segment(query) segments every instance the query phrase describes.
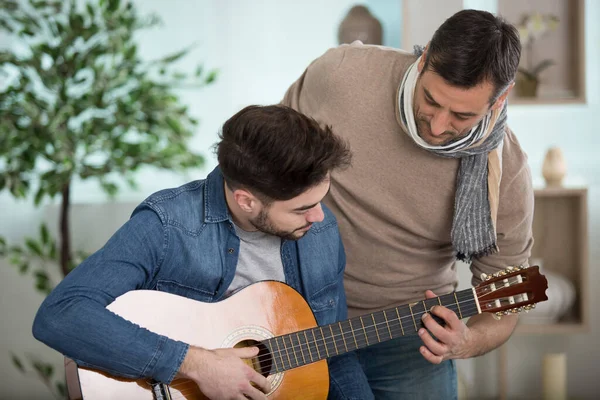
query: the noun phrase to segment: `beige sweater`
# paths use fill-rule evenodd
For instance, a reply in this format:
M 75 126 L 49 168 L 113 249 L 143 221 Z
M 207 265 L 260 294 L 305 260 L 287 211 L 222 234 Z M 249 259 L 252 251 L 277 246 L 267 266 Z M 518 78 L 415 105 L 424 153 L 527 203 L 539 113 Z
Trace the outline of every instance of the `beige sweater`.
M 427 288 L 440 295 L 456 289 L 457 280 L 450 234 L 452 224 L 456 179 L 459 160 L 439 157 L 416 146 L 402 129 L 398 120 L 397 97 L 400 83 L 407 68 L 417 57 L 395 49 L 353 44 L 331 49 L 312 63 L 286 93 L 283 103 L 333 127 L 334 132 L 348 140 L 353 152 L 353 165 L 349 170 L 332 174 L 332 186 L 325 202 L 337 216 L 347 255 L 345 281 L 350 317 L 422 299 Z M 507 128 L 502 155 L 503 161 L 497 227 L 499 253 L 476 260 L 471 264 L 472 284 L 477 284 L 481 273 L 492 273 L 510 266 L 526 264 L 532 247 L 533 190 L 526 156 L 513 133 Z

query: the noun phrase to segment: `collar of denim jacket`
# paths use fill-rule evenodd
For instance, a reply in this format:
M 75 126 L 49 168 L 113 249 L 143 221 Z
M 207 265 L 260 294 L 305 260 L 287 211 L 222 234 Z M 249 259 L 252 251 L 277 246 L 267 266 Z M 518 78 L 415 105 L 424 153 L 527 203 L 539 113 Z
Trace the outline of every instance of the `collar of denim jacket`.
M 227 221 L 233 222 L 227 206 L 224 188 L 224 180 L 220 168 L 217 166 L 207 177 L 204 187 L 204 222 L 209 223 L 217 223 Z

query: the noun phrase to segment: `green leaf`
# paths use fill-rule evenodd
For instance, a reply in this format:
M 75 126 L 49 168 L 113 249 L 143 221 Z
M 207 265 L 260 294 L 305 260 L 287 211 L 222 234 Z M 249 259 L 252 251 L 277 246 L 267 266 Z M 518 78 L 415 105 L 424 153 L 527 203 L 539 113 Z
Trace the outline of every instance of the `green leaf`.
M 180 133 L 182 132 L 182 127 L 179 121 L 175 120 L 174 118 L 168 117 L 166 120 L 167 124 L 174 132 L 179 134 Z
M 113 12 L 117 10 L 119 8 L 120 4 L 120 0 L 108 0 L 108 11 Z
M 30 238 L 27 238 L 25 242 L 28 249 L 33 253 L 38 256 L 43 257 L 43 253 L 42 248 L 39 243 L 34 240 Z
M 52 242 L 50 246 L 49 254 L 48 254 L 50 259 L 55 260 L 57 259 L 57 252 L 56 243 Z
M 40 235 L 42 242 L 42 244 L 47 245 L 50 243 L 50 235 L 47 227 L 46 224 L 42 223 L 40 226 Z
M 33 362 L 33 366 L 34 368 L 40 375 L 44 380 L 48 380 L 52 377 L 54 369 L 54 368 L 51 364 L 42 362 L 38 360 L 34 361 Z
M 108 195 L 112 197 L 116 195 L 118 192 L 118 186 L 115 184 L 111 182 L 107 182 L 105 181 L 100 183 L 103 189 Z
M 45 194 L 45 190 L 43 188 L 39 188 L 36 193 L 34 199 L 34 204 L 37 206 L 39 206 Z
M 36 280 L 35 287 L 39 292 L 40 292 L 44 294 L 49 294 L 52 289 L 50 285 L 50 280 L 46 272 L 41 270 L 39 270 L 34 272 L 35 282 Z
M 208 84 L 213 83 L 216 79 L 218 72 L 217 70 L 212 70 L 208 75 L 205 80 L 205 83 Z
M 23 261 L 20 266 L 19 268 L 19 272 L 22 274 L 26 274 L 28 272 L 29 268 L 29 263 L 27 261 Z
M 66 398 L 67 396 L 67 390 L 65 384 L 61 382 L 57 382 L 56 385 L 56 389 L 59 394 L 61 397 L 62 398 Z
M 541 61 L 536 67 L 534 67 L 531 71 L 533 75 L 538 76 L 542 71 L 555 64 L 552 60 L 548 59 Z
M 16 354 L 11 353 L 11 359 L 14 366 L 22 373 L 26 372 L 25 371 L 25 369 L 22 362 L 21 362 L 20 358 L 15 355 Z
M 35 36 L 35 34 L 31 29 L 27 28 L 23 29 L 22 29 L 19 34 L 22 35 L 31 36 Z
M 9 263 L 13 265 L 19 265 L 22 261 L 21 255 L 13 254 L 9 260 Z
M 190 46 L 170 55 L 164 57 L 159 60 L 159 62 L 165 64 L 169 64 L 174 62 L 180 59 L 189 53 L 189 52 L 193 46 Z

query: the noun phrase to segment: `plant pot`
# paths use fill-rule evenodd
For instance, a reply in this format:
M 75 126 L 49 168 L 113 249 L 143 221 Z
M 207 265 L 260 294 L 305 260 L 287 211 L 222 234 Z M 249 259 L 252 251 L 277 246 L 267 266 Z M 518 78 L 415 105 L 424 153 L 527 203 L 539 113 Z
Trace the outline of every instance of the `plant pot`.
M 530 98 L 537 96 L 538 83 L 540 82 L 536 79 L 533 79 L 523 75 L 521 75 L 517 78 L 516 87 L 517 95 L 520 97 L 525 97 Z

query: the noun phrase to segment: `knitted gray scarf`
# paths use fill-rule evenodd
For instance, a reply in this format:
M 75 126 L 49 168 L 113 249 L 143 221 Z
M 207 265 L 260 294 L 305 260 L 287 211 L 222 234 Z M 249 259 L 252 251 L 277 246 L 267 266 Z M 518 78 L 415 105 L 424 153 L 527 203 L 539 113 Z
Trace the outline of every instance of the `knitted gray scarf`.
M 421 139 L 416 130 L 412 108 L 412 97 L 416 85 L 417 61 L 408 70 L 405 75 L 399 91 L 399 110 L 401 119 L 405 129 L 417 145 L 439 156 L 451 158 L 460 158 L 460 163 L 458 171 L 451 239 L 457 258 L 463 261 L 470 262 L 473 257 L 482 257 L 498 251 L 496 240 L 496 231 L 492 220 L 488 192 L 488 171 L 487 154 L 502 144 L 507 116 L 507 106 L 506 102 L 497 119 L 492 131 L 482 143 L 475 145 L 484 136 L 490 121 L 491 112 L 465 136 L 446 145 L 436 146 L 429 145 Z

